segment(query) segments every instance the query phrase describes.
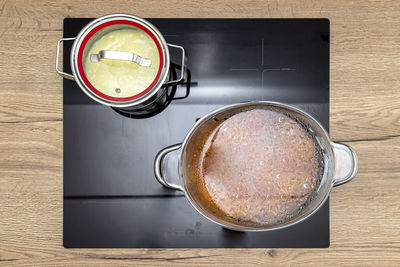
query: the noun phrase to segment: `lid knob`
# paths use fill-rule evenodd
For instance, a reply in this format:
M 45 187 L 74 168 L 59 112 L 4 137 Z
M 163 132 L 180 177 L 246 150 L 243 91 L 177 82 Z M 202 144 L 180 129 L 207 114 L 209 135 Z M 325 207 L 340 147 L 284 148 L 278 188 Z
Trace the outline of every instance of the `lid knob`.
M 120 60 L 131 61 L 141 66 L 150 67 L 152 62 L 151 63 L 151 59 L 146 58 L 142 58 L 142 57 L 134 53 L 129 52 L 115 51 L 106 50 L 102 50 L 97 53 L 99 54 L 91 54 L 90 57 L 91 62 L 99 62 L 103 59 Z

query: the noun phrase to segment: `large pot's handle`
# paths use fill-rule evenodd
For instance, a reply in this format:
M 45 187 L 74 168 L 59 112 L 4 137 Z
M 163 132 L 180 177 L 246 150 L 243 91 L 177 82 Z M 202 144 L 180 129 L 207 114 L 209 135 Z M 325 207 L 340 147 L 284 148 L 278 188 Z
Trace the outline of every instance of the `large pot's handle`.
M 171 44 L 168 43 L 167 45 L 171 47 L 177 48 L 181 50 L 182 51 L 182 55 L 181 68 L 180 77 L 176 80 L 172 80 L 165 83 L 165 85 L 175 84 L 180 82 L 183 80 L 185 72 L 186 72 L 186 55 L 185 50 L 182 46 Z
M 59 39 L 57 45 L 56 62 L 56 69 L 57 73 L 65 78 L 72 80 L 74 80 L 74 76 L 70 74 L 66 73 L 58 69 L 59 62 L 60 46 L 61 42 L 66 41 L 71 41 L 76 39 L 76 37 L 71 37 L 73 38 L 63 38 Z
M 183 187 L 179 183 L 179 161 L 181 144 L 177 144 L 165 148 L 158 153 L 155 159 L 154 164 L 154 170 L 155 176 L 159 183 L 168 188 L 177 190 L 184 191 Z M 173 182 L 169 182 L 166 178 L 169 178 L 170 176 L 177 181 Z
M 335 161 L 335 166 L 334 175 L 333 186 L 337 186 L 348 182 L 352 180 L 355 176 L 358 170 L 358 159 L 355 151 L 350 147 L 346 145 L 337 143 L 332 143 Z

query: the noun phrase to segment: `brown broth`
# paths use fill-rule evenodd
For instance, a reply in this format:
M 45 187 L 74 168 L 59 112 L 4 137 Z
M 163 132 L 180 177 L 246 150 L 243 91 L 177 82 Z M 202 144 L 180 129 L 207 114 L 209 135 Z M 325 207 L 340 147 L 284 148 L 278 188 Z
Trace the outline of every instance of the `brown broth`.
M 275 111 L 260 109 L 256 109 L 236 114 L 220 124 L 207 138 L 200 154 L 197 167 L 199 175 L 194 176 L 200 181 L 192 181 L 197 187 L 196 191 L 202 204 L 214 212 L 217 216 L 228 218 L 239 224 L 252 225 L 266 225 L 278 223 L 295 215 L 308 200 L 319 183 L 323 168 L 318 146 L 312 137 L 303 126 L 290 117 Z

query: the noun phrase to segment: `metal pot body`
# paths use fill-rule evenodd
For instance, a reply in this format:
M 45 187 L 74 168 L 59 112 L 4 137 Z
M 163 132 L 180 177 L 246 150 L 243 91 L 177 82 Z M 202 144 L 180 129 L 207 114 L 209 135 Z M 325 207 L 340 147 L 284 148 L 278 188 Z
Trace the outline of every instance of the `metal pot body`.
M 358 160 L 355 151 L 351 148 L 345 145 L 333 142 L 323 127 L 312 116 L 305 112 L 296 108 L 282 103 L 261 101 L 259 102 L 251 102 L 229 105 L 216 110 L 202 117 L 193 127 L 186 136 L 182 144 L 179 144 L 168 147 L 159 152 L 155 159 L 154 169 L 157 180 L 164 186 L 173 189 L 183 191 L 191 204 L 198 212 L 213 222 L 231 230 L 244 231 L 264 231 L 280 229 L 300 222 L 305 220 L 316 212 L 324 203 L 328 197 L 333 187 L 347 182 L 354 178 L 357 172 L 358 166 Z M 216 128 L 219 121 L 228 118 L 238 113 L 253 109 L 267 109 L 290 115 L 300 121 L 308 130 L 316 140 L 323 152 L 324 170 L 320 183 L 311 199 L 299 214 L 285 221 L 272 225 L 265 225 L 258 227 L 251 227 L 229 222 L 218 217 L 197 202 L 196 197 L 190 189 L 188 185 L 188 173 L 187 168 L 189 160 L 193 155 L 196 148 L 196 139 L 200 141 L 199 136 Z
M 164 95 L 167 87 L 178 83 L 183 80 L 186 69 L 186 54 L 184 48 L 180 46 L 171 44 L 167 44 L 161 33 L 157 29 L 156 27 L 146 20 L 129 14 L 111 14 L 99 18 L 92 21 L 83 28 L 76 37 L 59 39 L 57 47 L 56 71 L 65 78 L 73 80 L 77 83 L 84 93 L 94 100 L 102 104 L 116 108 L 121 108 L 127 110 L 143 109 L 145 107 L 150 105 Z M 156 78 L 151 85 L 139 94 L 128 98 L 121 98 L 111 97 L 103 94 L 93 87 L 86 77 L 83 68 L 83 59 L 88 54 L 89 47 L 107 33 L 121 29 L 127 28 L 132 27 L 138 28 L 144 31 L 153 39 L 157 46 L 160 59 L 160 66 Z M 72 74 L 65 73 L 58 68 L 59 62 L 60 44 L 64 41 L 74 41 L 70 55 L 70 61 Z M 180 76 L 177 80 L 169 80 L 170 59 L 169 48 L 181 49 L 182 57 Z

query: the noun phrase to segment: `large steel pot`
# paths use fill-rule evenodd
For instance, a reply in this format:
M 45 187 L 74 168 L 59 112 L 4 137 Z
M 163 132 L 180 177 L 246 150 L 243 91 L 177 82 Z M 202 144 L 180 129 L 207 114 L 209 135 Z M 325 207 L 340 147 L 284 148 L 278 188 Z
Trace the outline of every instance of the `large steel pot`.
M 154 169 L 157 180 L 165 187 L 177 190 L 183 191 L 191 204 L 199 213 L 215 223 L 229 229 L 243 231 L 264 231 L 277 229 L 289 226 L 305 220 L 316 212 L 323 204 L 327 199 L 333 187 L 343 184 L 351 180 L 356 175 L 358 167 L 358 160 L 355 151 L 346 145 L 333 142 L 323 127 L 310 115 L 303 111 L 285 104 L 272 102 L 266 102 L 252 102 L 229 105 L 216 110 L 202 117 L 193 127 L 186 136 L 182 144 L 179 144 L 168 147 L 159 152 L 155 159 Z M 200 140 L 204 139 L 204 135 L 208 135 L 212 130 L 216 128 L 221 121 L 243 111 L 253 110 L 251 109 L 265 109 L 272 110 L 283 113 L 295 118 L 305 126 L 319 145 L 323 155 L 324 166 L 323 175 L 318 186 L 313 194 L 312 198 L 300 212 L 287 220 L 271 225 L 247 226 L 225 220 L 213 213 L 198 201 L 193 189 L 189 185 L 188 180 L 190 173 L 190 162 L 199 149 L 198 144 Z

